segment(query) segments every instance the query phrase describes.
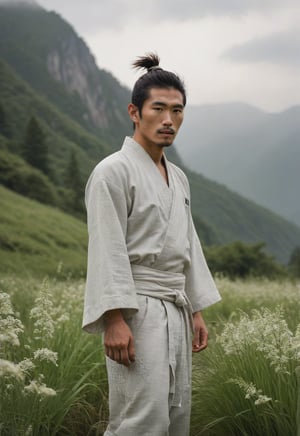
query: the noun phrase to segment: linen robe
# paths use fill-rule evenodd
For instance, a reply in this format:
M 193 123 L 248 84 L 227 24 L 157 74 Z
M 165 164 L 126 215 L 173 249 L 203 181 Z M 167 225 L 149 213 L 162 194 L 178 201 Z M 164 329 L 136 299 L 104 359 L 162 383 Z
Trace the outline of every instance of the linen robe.
M 107 359 L 110 394 L 110 424 L 106 436 L 139 434 L 155 436 L 168 434 L 184 436 L 188 431 L 190 400 L 191 346 L 189 323 L 192 313 L 199 311 L 220 300 L 220 296 L 208 268 L 192 221 L 189 184 L 184 173 L 164 157 L 168 178 L 168 185 L 149 154 L 131 138 L 126 137 L 122 149 L 100 162 L 90 176 L 86 189 L 86 204 L 88 215 L 89 246 L 88 251 L 88 264 L 83 324 L 83 328 L 89 333 L 100 333 L 104 330 L 103 317 L 108 310 L 120 309 L 132 330 L 136 347 L 136 361 L 129 369 Z M 149 407 L 149 398 L 158 392 L 163 379 L 167 381 L 164 390 L 168 392 L 160 396 L 168 401 L 156 402 L 156 408 Z M 138 418 L 137 403 L 144 404 L 144 412 L 148 410 L 146 418 Z M 159 362 L 150 356 L 155 348 L 165 357 Z M 153 377 L 143 387 L 147 371 L 153 373 Z M 148 390 L 147 401 L 142 402 L 146 387 L 154 387 Z M 158 417 L 164 427 L 154 425 L 153 419 Z M 144 345 L 146 337 L 148 346 Z

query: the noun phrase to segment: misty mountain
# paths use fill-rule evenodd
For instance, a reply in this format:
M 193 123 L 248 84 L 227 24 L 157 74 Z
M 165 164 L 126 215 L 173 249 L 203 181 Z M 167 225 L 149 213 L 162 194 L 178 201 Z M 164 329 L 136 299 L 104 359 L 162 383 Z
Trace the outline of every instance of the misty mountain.
M 280 113 L 266 113 L 253 107 L 239 103 L 228 104 L 193 106 L 187 107 L 185 117 L 184 125 L 177 138 L 177 148 L 182 159 L 190 168 L 224 184 L 235 191 L 274 211 L 299 225 L 300 221 L 300 209 L 298 189 L 300 182 L 300 107 L 293 107 Z
M 124 136 L 132 133 L 132 126 L 127 114 L 127 104 L 130 98 L 130 91 L 119 84 L 118 80 L 109 73 L 98 67 L 93 56 L 85 43 L 65 20 L 54 12 L 48 12 L 38 6 L 31 7 L 22 5 L 11 7 L 0 5 L 0 178 L 2 184 L 20 193 L 66 210 L 66 203 L 72 194 L 65 184 L 65 176 L 73 151 L 76 155 L 83 186 L 93 166 L 100 160 L 120 147 Z M 186 170 L 191 185 L 193 214 L 198 233 L 205 244 L 221 244 L 239 240 L 251 243 L 265 241 L 269 251 L 285 262 L 295 246 L 300 244 L 300 228 L 228 189 L 223 185 L 185 168 L 175 148 L 168 150 L 168 157 Z M 50 172 L 47 176 L 37 168 L 33 168 L 23 159 L 22 144 L 28 122 L 33 115 L 44 133 L 48 143 Z M 257 112 L 248 107 L 245 111 L 252 112 L 252 120 L 249 126 L 256 125 Z M 182 153 L 183 146 L 178 142 L 178 149 Z M 26 191 L 23 186 L 29 186 L 32 190 Z M 38 190 L 40 197 L 34 196 Z
M 115 144 L 116 148 L 127 131 L 129 125 L 127 111 L 127 104 L 130 97 L 130 91 L 121 85 L 110 73 L 98 67 L 92 54 L 82 38 L 78 36 L 72 26 L 54 12 L 48 12 L 34 3 L 20 3 L 16 1 L 13 5 L 1 4 L 0 24 L 1 28 L 0 55 L 35 91 L 42 95 L 81 125 L 101 138 Z

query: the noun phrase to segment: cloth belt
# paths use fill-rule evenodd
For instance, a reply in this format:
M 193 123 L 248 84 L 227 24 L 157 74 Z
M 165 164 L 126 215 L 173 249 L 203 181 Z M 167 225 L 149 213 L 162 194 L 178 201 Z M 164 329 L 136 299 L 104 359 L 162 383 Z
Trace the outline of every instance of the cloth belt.
M 177 307 L 182 309 L 186 329 L 186 341 L 190 341 L 190 328 L 193 332 L 193 314 L 192 306 L 184 290 L 185 284 L 185 276 L 180 273 L 159 270 L 136 264 L 131 265 L 133 277 L 137 290 L 137 294 L 159 299 L 163 301 L 174 303 Z M 181 407 L 182 390 L 183 386 L 175 377 L 176 359 L 176 344 L 174 340 L 175 335 L 171 333 L 173 332 L 172 321 L 169 316 L 167 306 L 166 309 L 168 318 L 169 340 L 169 364 L 171 368 L 171 372 L 170 393 L 172 396 L 171 406 Z
M 137 294 L 148 296 L 170 302 L 173 302 L 176 306 L 184 308 L 184 312 L 192 331 L 193 331 L 193 319 L 192 315 L 193 311 L 192 306 L 184 290 L 185 284 L 185 278 L 184 274 L 159 270 L 136 264 L 132 264 L 131 267 L 134 281 L 136 285 Z

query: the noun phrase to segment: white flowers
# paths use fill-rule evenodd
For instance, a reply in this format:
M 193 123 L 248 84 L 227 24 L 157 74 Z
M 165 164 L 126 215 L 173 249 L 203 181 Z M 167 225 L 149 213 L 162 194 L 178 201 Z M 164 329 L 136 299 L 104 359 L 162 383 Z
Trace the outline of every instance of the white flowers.
M 51 315 L 52 309 L 52 304 L 46 282 L 44 284 L 40 293 L 35 302 L 35 306 L 30 313 L 30 318 L 34 320 L 33 326 L 34 337 L 29 339 L 29 344 L 24 344 L 23 348 L 23 352 L 32 353 L 32 358 L 28 357 L 24 357 L 19 363 L 6 359 L 6 355 L 13 358 L 13 348 L 20 345 L 19 335 L 24 332 L 24 327 L 20 320 L 15 316 L 10 300 L 9 294 L 4 293 L 0 293 L 0 382 L 2 385 L 2 395 L 6 397 L 6 401 L 13 397 L 13 391 L 17 389 L 18 395 L 33 394 L 42 398 L 48 397 L 56 395 L 55 391 L 42 382 L 44 376 L 39 369 L 39 363 L 48 362 L 57 366 L 58 353 L 47 348 L 43 347 L 34 348 L 44 341 L 48 341 L 52 338 L 54 331 L 54 322 Z
M 40 294 L 35 301 L 35 305 L 32 309 L 30 313 L 30 318 L 34 320 L 34 334 L 36 340 L 40 340 L 46 343 L 48 341 L 53 337 L 54 329 L 54 322 L 52 318 L 53 303 L 50 298 L 50 293 L 48 287 L 47 281 L 44 281 Z
M 11 378 L 11 377 L 21 382 L 24 380 L 24 376 L 22 371 L 20 367 L 12 362 L 5 359 L 0 359 L 0 378 Z
M 238 324 L 231 322 L 227 323 L 222 333 L 218 338 L 218 342 L 223 346 L 225 354 L 237 354 L 244 351 L 248 347 L 253 347 L 257 352 L 261 352 L 274 368 L 276 372 L 289 372 L 289 362 L 297 357 L 299 346 L 299 337 L 298 328 L 295 337 L 289 329 L 287 323 L 283 318 L 283 313 L 281 308 L 277 307 L 276 311 L 271 311 L 266 308 L 259 310 L 253 310 L 251 317 L 242 311 Z
M 49 397 L 54 396 L 56 395 L 56 391 L 51 388 L 47 387 L 46 385 L 35 380 L 32 380 L 28 386 L 25 386 L 24 390 L 26 393 L 30 393 L 35 394 L 42 397 Z
M 22 371 L 24 375 L 29 375 L 35 368 L 36 367 L 34 363 L 28 358 L 26 358 L 20 362 L 19 363 L 18 365 L 21 370 Z
M 46 348 L 40 348 L 42 349 L 37 349 L 34 353 L 34 360 L 37 360 L 50 362 L 57 366 L 58 353 L 53 351 Z
M 261 389 L 257 389 L 255 385 L 252 382 L 248 383 L 246 381 L 239 377 L 239 378 L 230 379 L 226 382 L 229 383 L 233 383 L 237 385 L 241 388 L 245 395 L 245 399 L 252 400 L 253 400 L 256 406 L 267 403 L 273 400 L 271 399 L 273 398 L 267 397 L 268 396 L 262 394 L 262 390 Z
M 0 352 L 5 345 L 12 346 L 20 346 L 19 338 L 18 335 L 24 331 L 24 327 L 21 321 L 14 316 L 14 312 L 12 308 L 9 295 L 1 292 L 0 295 Z

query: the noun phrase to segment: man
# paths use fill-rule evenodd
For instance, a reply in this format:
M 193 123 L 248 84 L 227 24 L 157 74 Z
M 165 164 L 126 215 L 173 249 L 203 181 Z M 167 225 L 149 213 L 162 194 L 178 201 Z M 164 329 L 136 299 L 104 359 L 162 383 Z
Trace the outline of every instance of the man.
M 218 301 L 220 297 L 207 267 L 191 217 L 189 185 L 185 175 L 179 168 L 167 161 L 163 150 L 172 144 L 182 123 L 186 97 L 184 85 L 176 75 L 159 67 L 159 59 L 154 53 L 137 59 L 133 65 L 138 68 L 146 68 L 147 72 L 136 81 L 128 109 L 129 115 L 134 125 L 134 133 L 132 138 L 127 137 L 121 150 L 105 159 L 96 166 L 87 184 L 86 192 L 89 238 L 88 267 L 83 328 L 92 333 L 103 332 L 109 385 L 109 424 L 104 436 L 188 436 L 191 400 L 191 351 L 198 352 L 207 347 L 208 335 L 200 310 Z

